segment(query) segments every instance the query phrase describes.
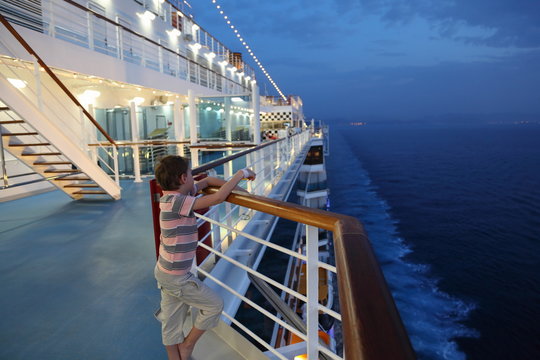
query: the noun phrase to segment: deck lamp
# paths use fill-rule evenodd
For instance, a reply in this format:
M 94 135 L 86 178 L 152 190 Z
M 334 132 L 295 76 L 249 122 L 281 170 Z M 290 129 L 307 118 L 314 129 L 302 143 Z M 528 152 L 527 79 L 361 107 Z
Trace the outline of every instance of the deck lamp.
M 143 13 L 137 13 L 138 16 L 142 19 L 150 21 L 154 20 L 156 16 L 155 14 L 147 10 Z

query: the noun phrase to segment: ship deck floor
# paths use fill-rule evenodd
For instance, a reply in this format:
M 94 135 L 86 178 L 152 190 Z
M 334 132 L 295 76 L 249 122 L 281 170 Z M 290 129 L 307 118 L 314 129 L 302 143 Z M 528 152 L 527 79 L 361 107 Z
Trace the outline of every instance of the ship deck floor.
M 155 257 L 148 182 L 122 181 L 123 197 L 118 201 L 74 201 L 58 190 L 0 204 L 0 282 L 1 286 L 0 359 L 150 359 L 167 358 L 161 344 L 160 323 L 152 316 L 159 303 L 159 294 L 153 276 Z

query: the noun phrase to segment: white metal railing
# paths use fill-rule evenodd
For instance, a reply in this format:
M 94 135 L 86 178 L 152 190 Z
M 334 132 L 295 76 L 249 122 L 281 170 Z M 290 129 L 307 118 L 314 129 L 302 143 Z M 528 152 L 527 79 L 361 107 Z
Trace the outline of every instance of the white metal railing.
M 42 0 L 38 6 L 33 2 L 28 0 L 15 3 L 3 3 L 5 16 L 14 23 L 91 50 L 132 63 L 212 89 L 229 94 L 243 93 L 251 90 L 251 83 L 238 75 L 227 74 L 227 70 L 212 66 L 204 56 L 199 64 L 196 56 L 191 59 L 187 56 L 183 55 L 189 47 L 188 43 L 181 42 L 179 48 L 171 48 L 166 44 L 161 44 L 135 32 L 124 25 L 109 19 L 105 20 L 97 9 L 88 9 L 72 1 L 60 0 Z M 229 52 L 219 42 L 205 32 L 198 30 L 197 33 L 202 33 L 203 49 L 210 51 L 215 50 L 225 58 Z M 208 81 L 209 76 L 212 80 Z
M 206 222 L 211 223 L 211 230 L 200 240 L 199 245 L 211 254 L 199 265 L 198 271 L 213 282 L 261 313 L 272 321 L 305 341 L 309 359 L 317 359 L 320 351 L 332 359 L 342 359 L 335 346 L 327 346 L 320 344 L 318 332 L 319 328 L 319 312 L 327 314 L 341 323 L 341 314 L 318 302 L 319 268 L 325 269 L 335 276 L 337 271 L 335 266 L 319 259 L 319 248 L 318 241 L 319 231 L 316 227 L 305 225 L 306 243 L 305 254 L 299 249 L 290 249 L 270 242 L 271 230 L 265 239 L 243 231 L 256 211 L 228 203 L 224 203 L 213 207 L 204 215 L 196 214 L 199 226 Z M 233 287 L 223 281 L 211 270 L 217 258 L 268 283 L 293 298 L 306 304 L 305 319 L 307 326 L 307 334 L 302 333 L 281 318 L 266 310 L 260 305 L 240 293 Z M 255 170 L 258 178 L 252 183 L 243 183 L 253 195 L 269 196 L 273 187 L 283 176 L 288 167 L 296 160 L 310 138 L 310 131 L 305 131 L 300 134 L 248 154 L 245 165 Z M 307 293 L 302 295 L 298 289 L 282 283 L 283 279 L 273 279 L 263 274 L 227 252 L 232 242 L 239 237 L 270 248 L 288 256 L 296 266 L 306 263 Z M 249 324 L 243 324 L 234 318 L 235 314 L 223 312 L 223 316 L 239 327 L 256 342 L 280 359 L 288 358 L 254 331 L 249 328 Z M 225 172 L 225 177 L 231 176 L 234 172 L 231 164 Z M 203 243 L 212 235 L 212 244 Z
M 63 131 L 64 135 L 84 151 L 88 156 L 92 156 L 92 152 L 88 148 L 88 143 L 98 142 L 94 125 L 83 113 L 81 108 L 76 105 L 61 89 L 58 85 L 39 65 L 36 59 L 32 62 L 19 60 L 26 51 L 21 47 L 14 48 L 0 37 L 0 43 L 11 58 L 0 56 L 0 76 L 7 81 L 15 79 L 20 83 L 19 93 L 32 103 L 52 122 Z M 114 176 L 116 182 L 119 183 L 116 148 L 109 152 L 105 147 L 101 146 L 94 157 L 95 161 L 105 165 L 107 171 Z M 16 128 L 24 132 L 31 132 L 32 130 L 28 124 L 17 124 Z M 39 135 L 25 137 L 29 140 L 35 140 L 39 142 Z M 52 152 L 56 151 L 53 145 L 45 147 Z M 108 166 L 109 158 L 114 165 Z M 8 31 L 1 25 L 2 31 Z M 24 57 L 29 56 L 25 53 Z

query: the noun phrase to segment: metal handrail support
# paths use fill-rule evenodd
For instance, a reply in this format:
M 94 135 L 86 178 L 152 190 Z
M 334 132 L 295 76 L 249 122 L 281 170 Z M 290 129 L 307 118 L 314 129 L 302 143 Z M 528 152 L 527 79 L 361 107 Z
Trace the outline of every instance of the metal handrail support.
M 5 162 L 4 149 L 3 145 L 3 141 L 1 131 L 0 132 L 0 156 L 2 172 L 2 176 L 4 185 L 3 187 L 6 188 L 9 186 L 8 177 Z
M 345 354 L 346 359 L 378 360 L 385 359 L 399 360 L 404 359 L 415 359 L 415 354 L 404 326 L 363 227 L 357 219 L 348 216 L 254 195 L 234 191 L 226 200 L 234 204 L 333 232 L 335 257 L 337 267 L 340 308 L 342 312 Z M 204 191 L 207 195 L 218 191 L 219 187 L 208 187 Z
M 84 107 L 62 82 L 24 39 L 7 20 L 0 12 L 0 21 L 6 28 L 16 39 L 24 48 L 27 52 L 35 58 L 37 62 L 45 71 L 63 91 L 81 110 L 84 114 L 92 123 L 107 139 L 111 143 L 116 147 L 117 147 L 116 143 L 109 135 L 99 124 L 94 118 Z

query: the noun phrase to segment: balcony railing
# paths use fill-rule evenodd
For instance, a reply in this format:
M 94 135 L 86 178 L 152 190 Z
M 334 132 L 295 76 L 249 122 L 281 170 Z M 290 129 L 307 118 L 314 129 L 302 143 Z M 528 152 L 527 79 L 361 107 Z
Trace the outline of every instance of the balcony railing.
M 196 57 L 188 55 L 191 50 L 171 49 L 164 43 L 159 43 L 134 31 L 124 24 L 112 20 L 94 10 L 89 9 L 71 0 L 42 0 L 39 5 L 29 0 L 11 3 L 3 2 L 0 10 L 10 22 L 103 54 L 120 59 L 124 61 L 138 65 L 215 90 L 228 94 L 236 94 L 250 91 L 251 83 L 244 78 L 232 79 L 223 74 L 219 68 L 208 63 L 207 58 L 199 57 L 203 60 L 199 63 Z

